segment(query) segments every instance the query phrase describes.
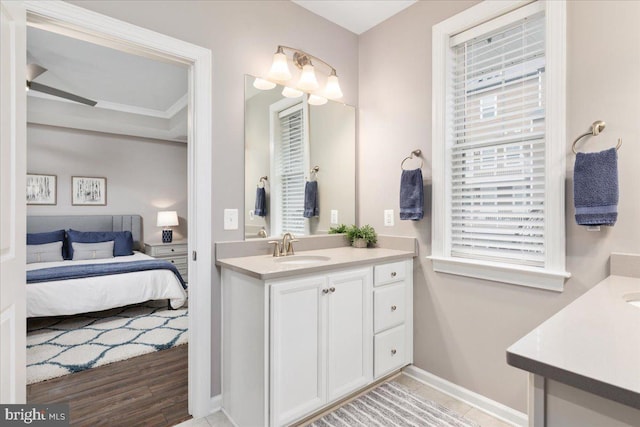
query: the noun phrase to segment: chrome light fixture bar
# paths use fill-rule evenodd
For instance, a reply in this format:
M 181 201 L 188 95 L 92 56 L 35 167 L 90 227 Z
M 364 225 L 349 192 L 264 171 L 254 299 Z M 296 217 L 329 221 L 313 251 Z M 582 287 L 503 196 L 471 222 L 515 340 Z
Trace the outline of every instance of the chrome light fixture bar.
M 289 85 L 283 91 L 283 96 L 288 97 L 297 97 L 302 95 L 303 91 L 310 94 L 308 102 L 312 105 L 322 105 L 327 102 L 327 99 L 340 99 L 343 95 L 340 86 L 336 70 L 329 64 L 323 60 L 302 50 L 286 46 L 279 45 L 275 54 L 274 54 L 272 66 L 266 80 L 261 78 L 256 78 L 254 85 L 257 89 L 268 90 L 272 88 L 273 81 L 286 82 L 293 78 L 292 74 L 289 68 L 287 53 L 291 54 L 291 60 L 294 65 L 302 71 L 299 80 L 294 88 Z M 317 80 L 313 61 L 321 64 L 330 69 L 323 95 L 310 93 L 316 91 L 320 87 Z

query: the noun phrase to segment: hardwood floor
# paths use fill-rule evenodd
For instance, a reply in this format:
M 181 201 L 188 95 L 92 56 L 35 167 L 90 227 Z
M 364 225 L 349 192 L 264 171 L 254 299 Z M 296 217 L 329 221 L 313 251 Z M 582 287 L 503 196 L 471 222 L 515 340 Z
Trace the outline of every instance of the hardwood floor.
M 188 345 L 182 345 L 177 347 L 145 355 L 30 385 L 27 388 L 27 402 L 32 403 L 70 403 L 70 426 L 173 426 L 192 417 L 188 413 L 188 357 Z

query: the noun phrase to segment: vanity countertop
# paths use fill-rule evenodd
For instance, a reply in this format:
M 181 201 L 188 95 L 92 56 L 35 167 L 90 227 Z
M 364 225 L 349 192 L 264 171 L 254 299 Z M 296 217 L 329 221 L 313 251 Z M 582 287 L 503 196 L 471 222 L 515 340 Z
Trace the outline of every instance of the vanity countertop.
M 507 349 L 507 362 L 511 365 L 621 403 L 640 409 L 640 308 L 627 303 L 624 296 L 635 295 L 640 298 L 640 278 L 611 275 Z
M 382 248 L 370 248 L 336 247 L 336 248 L 300 251 L 293 256 L 275 258 L 271 255 L 263 255 L 218 259 L 215 264 L 263 280 L 290 277 L 296 275 L 319 272 L 333 269 L 351 267 L 373 263 L 388 262 L 415 257 L 415 252 L 410 251 Z M 292 260 L 295 256 L 302 257 L 328 257 L 330 260 L 309 264 L 291 264 L 280 261 Z

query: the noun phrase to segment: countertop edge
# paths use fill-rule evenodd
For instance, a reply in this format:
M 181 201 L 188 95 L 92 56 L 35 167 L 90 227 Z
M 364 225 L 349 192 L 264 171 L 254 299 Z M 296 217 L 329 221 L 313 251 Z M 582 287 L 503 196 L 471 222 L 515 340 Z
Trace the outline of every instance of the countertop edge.
M 224 259 L 216 260 L 216 265 L 232 270 L 263 281 L 316 273 L 324 271 L 328 271 L 360 266 L 380 262 L 387 262 L 414 258 L 416 254 L 412 252 L 406 252 L 397 254 L 389 255 L 358 260 L 333 263 L 329 265 L 321 264 L 303 267 L 299 269 L 275 272 L 267 273 L 260 273 L 231 264 L 226 263 Z M 367 249 L 358 249 L 362 251 Z
M 634 408 L 640 409 L 640 393 L 626 389 L 560 368 L 513 352 L 507 349 L 506 354 L 506 360 L 509 365 L 580 389 Z

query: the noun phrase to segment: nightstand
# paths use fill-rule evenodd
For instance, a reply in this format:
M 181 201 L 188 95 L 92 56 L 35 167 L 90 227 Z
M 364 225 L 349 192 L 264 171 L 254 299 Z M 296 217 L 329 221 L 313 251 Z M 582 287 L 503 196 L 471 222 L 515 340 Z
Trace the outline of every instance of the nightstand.
M 163 259 L 168 261 L 175 265 L 185 282 L 188 282 L 188 262 L 187 257 L 188 253 L 187 240 L 181 240 L 179 241 L 175 241 L 171 243 L 145 243 L 145 253 L 148 255 L 158 259 Z

